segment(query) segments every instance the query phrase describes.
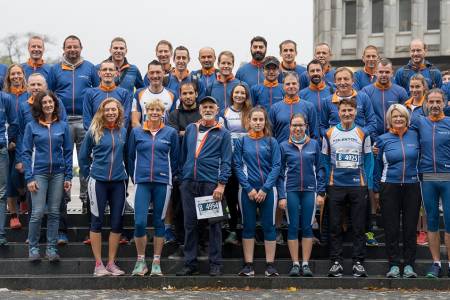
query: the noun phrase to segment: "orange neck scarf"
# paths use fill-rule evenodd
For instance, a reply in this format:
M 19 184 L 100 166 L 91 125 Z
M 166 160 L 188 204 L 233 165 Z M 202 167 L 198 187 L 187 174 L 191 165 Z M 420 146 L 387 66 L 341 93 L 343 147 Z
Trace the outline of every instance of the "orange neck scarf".
M 326 87 L 326 85 L 324 81 L 321 81 L 320 83 L 316 85 L 311 82 L 309 86 L 309 88 L 313 91 L 321 91 L 325 89 Z
M 264 133 L 263 131 L 259 131 L 257 132 L 251 129 L 250 129 L 248 133 L 248 136 L 253 139 L 262 139 L 260 138 L 264 137 Z
M 116 89 L 116 85 L 114 83 L 110 86 L 103 85 L 102 82 L 99 87 L 100 89 L 101 90 L 105 92 L 110 92 Z
M 28 65 L 34 69 L 41 67 L 44 63 L 44 60 L 42 59 L 37 60 L 39 61 L 35 61 L 30 58 L 29 58 L 27 62 Z
M 394 128 L 390 128 L 389 131 L 390 132 L 393 134 L 397 135 L 401 137 L 403 137 L 403 136 L 406 132 L 408 130 L 407 127 L 405 127 L 399 130 Z
M 272 88 L 278 86 L 278 81 L 276 80 L 273 82 L 269 82 L 271 81 L 264 80 L 263 84 L 264 84 L 265 87 L 269 87 Z
M 300 101 L 300 97 L 297 95 L 292 98 L 287 95 L 286 94 L 283 101 L 287 104 L 291 105 L 299 102 Z
M 213 67 L 212 67 L 209 69 L 202 68 L 201 71 L 204 76 L 209 76 L 213 75 L 216 71 L 217 70 Z
M 445 118 L 445 116 L 443 112 L 442 112 L 436 117 L 430 115 L 428 116 L 431 121 L 433 122 L 437 122 Z

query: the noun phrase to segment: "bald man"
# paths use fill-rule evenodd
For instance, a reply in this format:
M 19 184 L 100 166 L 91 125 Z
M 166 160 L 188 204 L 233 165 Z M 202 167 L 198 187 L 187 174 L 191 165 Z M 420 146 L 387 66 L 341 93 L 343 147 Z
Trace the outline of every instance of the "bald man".
M 207 91 L 209 91 L 218 71 L 214 66 L 214 63 L 216 59 L 216 55 L 214 49 L 210 47 L 204 47 L 199 50 L 199 54 L 198 59 L 202 67 L 200 70 L 193 71 L 191 74 L 199 80 L 202 81 Z
M 423 75 L 427 81 L 429 89 L 434 88 L 441 88 L 442 84 L 442 79 L 440 71 L 435 66 L 425 59 L 427 52 L 427 46 L 422 40 L 418 39 L 413 39 L 410 44 L 410 60 L 408 64 L 398 69 L 395 75 L 395 83 L 401 86 L 410 94 L 409 88 L 409 84 L 410 78 L 414 75 L 419 73 Z

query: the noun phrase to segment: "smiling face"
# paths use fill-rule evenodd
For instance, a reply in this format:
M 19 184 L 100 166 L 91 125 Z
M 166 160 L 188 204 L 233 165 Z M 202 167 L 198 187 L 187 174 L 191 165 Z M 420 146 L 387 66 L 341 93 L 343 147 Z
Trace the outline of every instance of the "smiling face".
M 161 44 L 157 47 L 156 52 L 156 56 L 160 63 L 164 65 L 169 64 L 170 64 L 170 59 L 172 55 L 169 45 L 165 44 Z
M 372 48 L 369 48 L 364 51 L 364 52 L 362 60 L 363 60 L 365 67 L 370 68 L 375 68 L 377 63 L 378 57 L 379 59 L 378 54 L 377 50 L 376 50 Z
M 42 59 L 42 58 L 44 51 L 44 42 L 40 39 L 30 39 L 29 43 L 28 44 L 28 51 L 31 59 L 36 60 Z
M 383 64 L 378 64 L 377 70 L 376 72 L 377 76 L 377 80 L 380 84 L 385 85 L 389 83 L 390 82 L 393 75 L 393 71 L 391 63 L 385 66 L 381 65 Z
M 188 51 L 184 50 L 177 50 L 176 49 L 174 58 L 175 66 L 175 67 L 180 73 L 186 70 L 189 62 L 189 55 Z
M 162 119 L 162 117 L 164 112 L 159 106 L 153 105 L 146 108 L 147 118 L 148 120 L 154 122 L 163 120 Z
M 307 125 L 303 117 L 297 116 L 292 119 L 290 126 L 290 130 L 291 134 L 296 140 L 300 140 L 301 139 L 305 136 Z
M 119 109 L 117 103 L 111 101 L 104 106 L 104 111 L 103 115 L 104 119 L 107 123 L 112 124 L 116 122 L 119 116 Z
M 64 54 L 67 59 L 71 61 L 76 61 L 80 59 L 81 53 L 82 48 L 79 40 L 70 38 L 65 41 L 64 46 Z
M 299 90 L 299 83 L 296 77 L 291 75 L 289 75 L 285 77 L 284 84 L 284 90 L 289 97 L 293 97 L 297 95 Z
M 180 91 L 180 100 L 184 106 L 188 107 L 192 107 L 196 102 L 197 94 L 195 91 L 194 87 L 190 84 L 183 84 Z
M 251 129 L 255 132 L 261 132 L 264 130 L 265 122 L 265 116 L 263 112 L 261 111 L 254 111 L 250 116 L 250 120 L 249 125 Z
M 112 43 L 109 51 L 114 61 L 118 61 L 120 62 L 124 60 L 126 56 L 127 52 L 127 48 L 125 43 L 121 41 L 116 41 Z
M 279 69 L 276 65 L 272 64 L 268 64 L 270 65 L 264 67 L 264 75 L 266 80 L 270 82 L 274 82 L 277 80 L 278 80 L 279 73 Z
M 117 72 L 116 68 L 113 62 L 103 62 L 100 67 L 100 69 L 98 73 L 101 80 L 102 84 L 106 85 L 110 85 L 114 82 L 114 78 L 118 75 Z
M 315 48 L 314 57 L 316 59 L 320 61 L 323 66 L 324 64 L 324 66 L 328 64 L 331 58 L 331 52 L 328 46 L 324 45 L 320 45 Z
M 241 105 L 246 101 L 247 97 L 245 88 L 242 86 L 236 86 L 234 90 L 233 89 L 232 99 L 233 103 L 239 104 Z
M 54 110 L 54 105 L 55 105 L 53 100 L 50 96 L 46 95 L 41 101 L 42 110 L 45 116 L 50 116 L 53 114 Z
M 419 64 L 423 63 L 424 60 L 427 52 L 425 48 L 425 46 L 423 42 L 419 40 L 413 40 L 410 45 L 410 54 L 411 60 L 413 63 L 418 65 Z
M 308 70 L 308 74 L 311 82 L 317 85 L 318 84 L 321 82 L 324 75 L 322 66 L 319 64 L 310 64 Z
M 213 49 L 209 48 L 202 48 L 199 52 L 199 61 L 202 67 L 203 68 L 208 70 L 213 67 L 214 67 L 214 63 L 216 59 L 215 54 Z
M 30 76 L 27 83 L 27 92 L 33 96 L 34 97 L 40 92 L 47 90 L 47 85 L 44 77 L 42 76 Z
M 12 87 L 18 88 L 22 86 L 24 82 L 24 74 L 22 70 L 19 66 L 15 66 L 10 69 L 9 79 Z
M 262 61 L 264 58 L 266 54 L 266 50 L 267 50 L 265 45 L 264 42 L 260 41 L 254 41 L 251 46 L 251 52 L 252 58 L 256 60 L 257 61 Z
M 154 86 L 158 86 L 162 85 L 164 73 L 163 69 L 161 65 L 149 65 L 147 74 L 151 85 Z
M 426 88 L 423 84 L 422 80 L 415 79 L 411 79 L 409 85 L 410 89 L 410 93 L 412 97 L 416 99 L 420 99 L 425 93 L 425 88 Z
M 234 63 L 232 57 L 231 57 L 227 55 L 222 55 L 220 58 L 218 65 L 220 73 L 224 76 L 226 77 L 232 74 L 233 66 L 234 68 Z
M 201 103 L 199 108 L 200 116 L 201 114 L 203 120 L 207 121 L 211 121 L 214 120 L 218 112 L 218 105 L 210 101 L 206 101 Z
M 426 103 L 427 110 L 428 110 L 430 115 L 436 117 L 443 113 L 443 110 L 445 106 L 445 103 L 443 97 L 440 93 L 435 92 L 431 92 L 428 96 Z
M 407 127 L 407 119 L 399 110 L 395 109 L 394 109 L 391 114 L 391 124 L 390 124 L 393 129 L 399 130 L 403 129 Z
M 340 120 L 343 125 L 348 127 L 353 124 L 354 121 L 356 116 L 356 109 L 352 106 L 349 104 L 340 104 L 338 113 Z
M 335 84 L 339 95 L 350 95 L 352 91 L 353 79 L 351 73 L 350 74 L 347 70 L 343 70 L 335 74 Z

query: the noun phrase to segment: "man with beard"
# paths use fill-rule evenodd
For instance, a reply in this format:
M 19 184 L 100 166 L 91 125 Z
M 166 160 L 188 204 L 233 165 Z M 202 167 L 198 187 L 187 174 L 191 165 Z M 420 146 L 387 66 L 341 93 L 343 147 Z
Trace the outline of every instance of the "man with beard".
M 336 70 L 332 67 L 330 63 L 332 56 L 331 47 L 326 43 L 320 43 L 315 46 L 314 52 L 314 59 L 319 60 L 323 67 L 324 76 L 324 80 L 327 85 L 334 87 L 334 75 Z M 301 74 L 300 79 L 300 89 L 306 88 L 309 84 L 308 72 L 306 71 Z
M 267 56 L 264 61 L 264 74 L 265 78 L 263 83 L 252 87 L 251 90 L 251 98 L 253 102 L 253 106 L 260 105 L 264 107 L 268 113 L 272 105 L 278 102 L 283 100 L 284 96 L 284 92 L 282 86 L 278 82 L 279 73 L 280 67 L 280 63 L 277 58 L 272 56 Z
M 280 66 L 280 74 L 278 80 L 281 84 L 283 82 L 284 76 L 287 72 L 296 72 L 300 78 L 302 73 L 306 71 L 306 68 L 300 65 L 296 64 L 295 60 L 297 55 L 297 45 L 295 41 L 291 40 L 286 40 L 279 44 L 280 55 L 282 59 Z
M 201 118 L 198 122 L 187 126 L 181 149 L 181 156 L 180 163 L 182 171 L 181 195 L 184 215 L 185 244 L 184 249 L 184 268 L 175 274 L 179 276 L 189 276 L 198 274 L 197 250 L 198 244 L 198 229 L 201 225 L 196 216 L 195 197 L 212 196 L 215 201 L 222 201 L 225 187 L 231 174 L 231 158 L 232 152 L 230 132 L 222 127 L 216 120 L 219 107 L 216 100 L 212 97 L 208 96 L 199 101 Z M 222 222 L 205 220 L 209 230 L 209 261 L 210 267 L 209 272 L 210 276 L 218 276 L 222 274 L 221 268 L 222 262 Z
M 38 36 L 32 36 L 28 42 L 28 46 L 29 58 L 27 62 L 22 64 L 22 68 L 24 69 L 26 80 L 33 73 L 39 73 L 43 75 L 46 80 L 48 80 L 48 74 L 50 70 L 51 66 L 49 64 L 45 64 L 43 59 L 42 59 L 45 48 L 44 45 L 44 41 L 42 37 Z
M 199 55 L 198 59 L 202 67 L 200 70 L 194 71 L 190 74 L 195 78 L 202 81 L 204 88 L 205 86 L 206 91 L 210 91 L 212 83 L 215 79 L 218 70 L 214 67 L 214 63 L 216 59 L 216 57 L 214 49 L 210 47 L 204 47 L 199 50 Z
M 111 55 L 107 60 L 111 61 L 114 63 L 117 73 L 117 74 L 114 78 L 114 82 L 115 86 L 123 88 L 126 90 L 132 95 L 134 91 L 134 88 L 138 89 L 144 87 L 142 76 L 139 70 L 136 65 L 129 64 L 126 57 L 127 53 L 127 45 L 125 39 L 121 37 L 115 37 L 111 42 L 109 51 Z M 100 70 L 100 64 L 96 67 Z
M 320 116 L 323 101 L 332 94 L 332 88 L 324 82 L 324 76 L 323 67 L 320 61 L 314 58 L 312 61 L 308 63 L 307 68 L 308 76 L 310 80 L 309 86 L 301 90 L 299 94 L 300 98 L 312 103 L 315 107 L 318 114 Z
M 174 93 L 163 86 L 164 73 L 162 64 L 157 60 L 153 60 L 148 65 L 147 77 L 150 81 L 148 86 L 140 89 L 135 92 L 131 110 L 131 121 L 132 127 L 139 127 L 146 120 L 145 107 L 146 103 L 154 99 L 160 99 L 164 103 L 166 111 L 165 118 L 175 107 L 175 97 Z
M 377 47 L 372 45 L 368 45 L 370 46 L 365 47 L 362 58 L 362 60 L 364 63 L 364 68 L 355 72 L 355 77 L 354 88 L 358 91 L 362 89 L 366 86 L 372 84 L 376 81 L 376 69 L 377 63 L 379 56 Z
M 206 95 L 206 90 L 203 81 L 199 80 L 197 77 L 192 75 L 188 70 L 187 66 L 190 61 L 190 57 L 189 50 L 183 46 L 179 46 L 175 48 L 173 57 L 175 64 L 175 69 L 169 74 L 168 79 L 168 83 L 164 86 L 171 90 L 175 92 L 178 97 L 180 90 L 180 84 L 187 82 L 193 82 L 196 86 L 199 100 Z
M 425 59 L 427 52 L 427 46 L 422 40 L 418 39 L 413 39 L 410 44 L 410 60 L 407 65 L 401 67 L 396 71 L 395 78 L 395 83 L 401 86 L 406 90 L 409 96 L 409 82 L 411 77 L 415 74 L 419 73 L 423 75 L 427 81 L 429 89 L 434 88 L 441 88 L 442 84 L 442 79 L 440 71 L 432 64 Z
M 236 74 L 236 78 L 247 83 L 250 88 L 256 85 L 263 83 L 264 79 L 263 66 L 263 61 L 265 57 L 267 49 L 267 42 L 265 38 L 260 36 L 255 36 L 251 41 L 250 45 L 251 45 L 250 49 L 252 57 L 252 61 L 241 66 L 238 70 Z
M 49 73 L 48 86 L 63 103 L 68 115 L 68 121 L 71 132 L 72 143 L 76 144 L 77 158 L 86 132 L 83 126 L 83 102 L 86 91 L 89 88 L 97 87 L 100 83 L 95 66 L 81 57 L 82 45 L 80 40 L 77 36 L 71 35 L 64 40 L 62 62 L 52 66 Z M 80 175 L 80 198 L 83 203 L 87 201 L 87 182 L 85 178 Z M 58 244 L 66 244 L 68 241 L 66 234 L 61 233 L 58 237 Z M 65 205 L 70 199 L 69 195 L 65 195 L 66 201 L 61 201 L 61 205 Z

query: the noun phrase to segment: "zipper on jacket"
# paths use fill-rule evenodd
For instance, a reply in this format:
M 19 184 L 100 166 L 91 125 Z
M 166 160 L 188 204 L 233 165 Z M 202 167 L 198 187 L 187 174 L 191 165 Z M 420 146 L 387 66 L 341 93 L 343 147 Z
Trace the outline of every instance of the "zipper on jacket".
M 114 155 L 115 145 L 114 134 L 113 129 L 110 129 L 112 140 L 112 146 L 111 161 L 110 165 L 109 180 L 111 180 L 112 176 L 112 172 L 114 160 Z
M 386 132 L 386 128 L 385 115 L 384 111 L 385 107 L 385 103 L 384 105 L 385 101 L 384 90 L 382 90 L 382 110 L 383 122 L 383 126 L 384 132 Z
M 402 179 L 402 185 L 404 182 L 405 174 L 406 164 L 406 160 L 404 146 L 402 137 L 400 136 L 401 149 L 402 149 L 403 162 Z
M 321 102 L 320 93 L 321 92 L 317 91 L 318 108 L 318 111 L 320 114 L 321 110 Z
M 259 154 L 259 149 L 258 140 L 256 140 L 256 155 L 257 159 L 258 167 L 260 174 L 261 182 L 264 186 L 264 178 L 263 173 L 261 167 L 260 159 Z
M 73 111 L 73 115 L 75 115 L 75 67 L 72 71 L 72 99 Z
M 303 147 L 301 147 L 301 148 L 297 146 L 298 150 L 299 150 L 300 162 L 300 191 L 303 191 L 303 157 L 302 153 Z
M 48 125 L 48 130 L 49 146 L 49 154 L 50 158 L 49 167 L 49 172 L 51 175 L 52 171 L 52 148 L 51 131 L 51 124 Z
M 272 106 L 273 96 L 273 89 L 271 86 L 269 89 L 269 99 L 270 107 Z
M 435 148 L 435 127 L 436 127 L 435 123 L 433 123 L 432 132 L 432 149 L 433 153 L 432 155 L 433 163 L 434 173 L 436 173 L 437 169 L 436 170 L 436 165 Z
M 151 134 L 152 136 L 153 141 L 152 146 L 151 162 L 150 177 L 150 181 L 153 182 L 153 170 L 154 162 L 153 164 L 154 160 L 154 151 L 156 134 L 157 134 L 156 132 L 155 135 Z

